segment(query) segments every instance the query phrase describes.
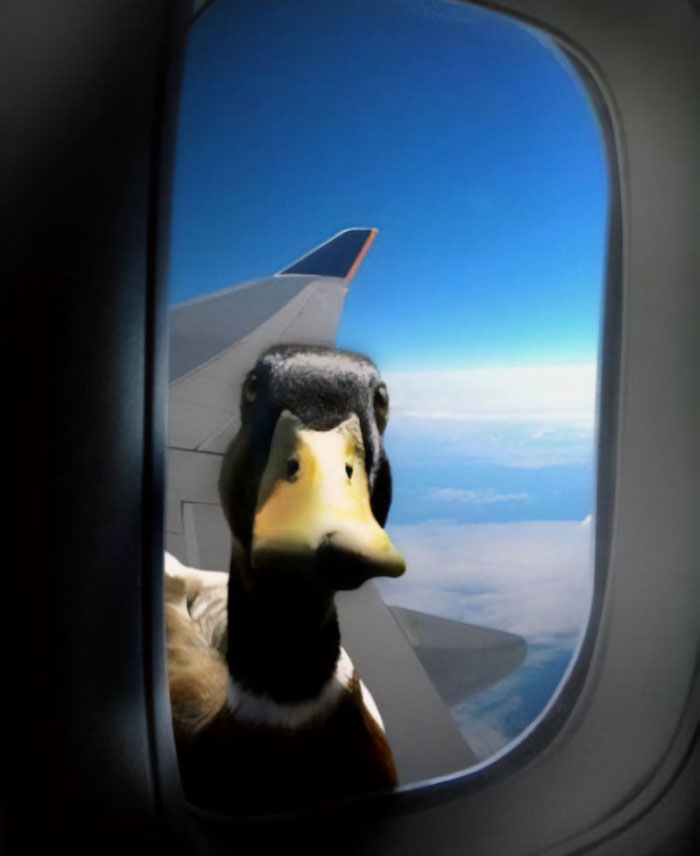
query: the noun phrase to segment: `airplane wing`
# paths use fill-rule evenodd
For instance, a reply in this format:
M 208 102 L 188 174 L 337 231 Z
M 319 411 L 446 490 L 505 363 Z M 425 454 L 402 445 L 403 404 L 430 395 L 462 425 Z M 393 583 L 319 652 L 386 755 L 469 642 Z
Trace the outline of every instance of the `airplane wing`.
M 270 278 L 253 280 L 170 308 L 170 382 L 168 423 L 166 495 L 166 549 L 187 566 L 227 571 L 230 554 L 230 534 L 218 502 L 218 477 L 224 452 L 240 426 L 239 397 L 243 379 L 262 351 L 272 345 L 283 343 L 333 345 L 348 286 L 376 236 L 376 228 L 345 229 Z M 449 773 L 473 765 L 477 760 L 451 716 L 449 708 L 510 673 L 524 660 L 526 645 L 520 637 L 386 605 L 371 582 L 356 591 L 339 593 L 337 600 L 343 643 L 380 708 L 402 782 L 415 781 Z
M 167 460 L 166 549 L 190 566 L 227 569 L 230 552 L 228 531 L 219 508 L 217 484 L 223 453 L 239 428 L 239 399 L 242 381 L 262 351 L 271 345 L 285 343 L 333 345 L 348 285 L 376 235 L 376 228 L 355 228 L 342 231 L 282 271 L 266 279 L 253 280 L 173 307 L 170 312 L 170 386 L 168 415 Z

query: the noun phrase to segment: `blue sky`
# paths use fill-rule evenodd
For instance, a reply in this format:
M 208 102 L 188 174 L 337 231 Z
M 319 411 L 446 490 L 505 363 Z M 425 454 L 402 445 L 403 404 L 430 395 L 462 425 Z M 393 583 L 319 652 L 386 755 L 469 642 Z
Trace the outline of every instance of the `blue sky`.
M 340 229 L 356 225 L 378 226 L 380 234 L 348 296 L 337 341 L 371 354 L 385 370 L 425 367 L 448 368 L 478 364 L 581 362 L 596 358 L 599 292 L 589 285 L 601 277 L 606 180 L 597 129 L 586 99 L 558 55 L 508 19 L 463 4 L 390 0 L 235 0 L 219 0 L 193 25 L 182 97 L 175 180 L 171 298 L 174 302 L 277 270 Z
M 408 558 L 405 577 L 382 586 L 383 597 L 393 603 L 523 634 L 531 647 L 525 665 L 512 676 L 455 711 L 455 717 L 480 757 L 502 748 L 543 707 L 563 674 L 585 622 L 590 598 L 595 432 L 594 410 L 607 198 L 605 165 L 596 121 L 582 89 L 558 53 L 523 27 L 501 16 L 460 3 L 420 0 L 219 0 L 194 23 L 189 40 L 178 131 L 173 198 L 170 303 L 177 303 L 251 278 L 270 275 L 343 228 L 375 225 L 380 233 L 348 292 L 336 342 L 374 357 L 389 384 L 392 412 L 386 439 L 395 479 L 389 530 Z

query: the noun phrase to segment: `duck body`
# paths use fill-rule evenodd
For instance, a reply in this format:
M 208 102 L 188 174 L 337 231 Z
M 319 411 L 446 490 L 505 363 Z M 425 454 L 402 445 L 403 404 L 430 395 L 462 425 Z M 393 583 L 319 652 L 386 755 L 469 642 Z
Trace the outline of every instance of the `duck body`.
M 193 803 L 215 809 L 247 814 L 279 813 L 353 794 L 395 787 L 396 779 L 391 753 L 382 728 L 366 714 L 362 714 L 363 701 L 354 691 L 338 704 L 330 715 L 317 725 L 290 729 L 252 725 L 237 720 L 235 713 L 227 709 L 201 734 L 192 750 L 184 753 L 180 767 L 187 797 Z
M 246 814 L 278 813 L 352 794 L 395 787 L 397 780 L 393 759 L 380 717 L 345 652 L 341 651 L 339 671 L 316 697 L 297 703 L 277 704 L 268 697 L 250 693 L 231 682 L 227 689 L 227 702 L 215 717 L 189 740 L 179 742 L 179 763 L 186 794 L 193 803 L 211 808 Z
M 381 438 L 388 415 L 388 396 L 375 367 L 365 356 L 323 348 L 284 346 L 265 352 L 245 381 L 241 399 L 242 427 L 225 455 L 220 481 L 222 505 L 233 536 L 227 603 L 227 635 L 186 621 L 197 610 L 196 582 L 173 591 L 167 610 L 170 685 L 179 761 L 185 793 L 191 801 L 208 807 L 254 813 L 277 812 L 345 795 L 393 787 L 397 782 L 395 765 L 377 708 L 341 646 L 334 595 L 337 590 L 354 588 L 373 575 L 399 576 L 405 565 L 382 528 L 390 503 L 391 477 Z M 207 677 L 195 675 L 200 664 Z M 226 644 L 212 645 L 215 636 Z

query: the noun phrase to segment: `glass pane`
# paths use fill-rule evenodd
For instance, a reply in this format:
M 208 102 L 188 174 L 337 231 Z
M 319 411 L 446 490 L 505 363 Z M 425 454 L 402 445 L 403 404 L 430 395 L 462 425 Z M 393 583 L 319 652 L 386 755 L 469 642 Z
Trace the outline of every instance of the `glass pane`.
M 560 685 L 584 631 L 591 599 L 594 526 L 595 404 L 607 204 L 606 170 L 597 121 L 584 92 L 562 55 L 543 37 L 502 16 L 460 3 L 387 0 L 235 0 L 218 0 L 192 25 L 182 92 L 173 203 L 171 288 L 172 386 L 170 409 L 168 547 L 179 559 L 198 567 L 226 570 L 230 546 L 216 488 L 223 453 L 236 425 L 241 379 L 259 356 L 247 338 L 277 318 L 281 342 L 334 340 L 333 310 L 338 314 L 336 345 L 370 355 L 387 383 L 391 404 L 385 443 L 393 474 L 393 498 L 386 529 L 407 560 L 403 577 L 368 582 L 359 593 L 340 595 L 342 638 L 383 714 L 402 782 L 453 772 L 493 757 L 535 722 Z M 318 260 L 328 276 L 343 277 L 347 247 L 319 253 L 311 265 L 294 263 L 334 234 L 354 226 L 379 229 L 370 249 L 364 231 L 347 240 L 359 254 L 341 296 L 303 298 Z M 181 392 L 195 369 L 221 358 L 236 382 Z M 235 293 L 236 312 L 226 316 L 230 285 L 252 281 Z M 196 470 L 190 494 L 181 487 Z

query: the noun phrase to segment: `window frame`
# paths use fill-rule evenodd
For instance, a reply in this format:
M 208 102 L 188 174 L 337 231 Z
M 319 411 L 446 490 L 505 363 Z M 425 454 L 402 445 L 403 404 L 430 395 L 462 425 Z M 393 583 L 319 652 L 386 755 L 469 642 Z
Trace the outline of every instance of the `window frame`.
M 584 19 L 583 3 L 571 3 L 564 9 L 553 0 L 511 0 L 499 3 L 475 2 L 471 4 L 511 16 L 553 42 L 566 55 L 596 111 L 606 151 L 609 185 L 607 251 L 598 393 L 596 530 L 593 604 L 583 641 L 562 687 L 545 712 L 518 743 L 502 755 L 471 769 L 435 780 L 410 784 L 391 794 L 361 796 L 333 806 L 333 814 L 363 816 L 390 852 L 420 852 L 418 841 L 426 840 L 418 820 L 426 809 L 434 809 L 453 834 L 464 825 L 455 819 L 468 800 L 471 807 L 466 813 L 473 823 L 480 806 L 483 819 L 473 828 L 474 853 L 487 852 L 490 845 L 478 844 L 494 826 L 493 816 L 518 816 L 514 787 L 527 790 L 527 780 L 536 781 L 541 795 L 545 772 L 557 754 L 577 758 L 573 745 L 584 745 L 592 730 L 586 721 L 592 705 L 608 690 L 601 689 L 606 663 L 611 654 L 611 614 L 615 607 L 612 589 L 619 578 L 632 572 L 621 567 L 615 551 L 619 540 L 620 473 L 627 473 L 619 457 L 625 429 L 622 399 L 633 370 L 625 346 L 629 325 L 630 255 L 634 250 L 630 243 L 631 194 L 639 182 L 630 175 L 628 127 L 631 119 L 645 114 L 645 105 L 631 96 L 629 83 L 614 72 L 616 47 L 604 31 L 611 19 L 624 24 L 634 12 L 631 5 Z M 603 845 L 625 827 L 621 819 L 653 789 L 630 781 L 630 769 L 614 775 L 619 783 L 620 801 L 594 826 L 587 825 L 584 813 L 573 812 L 568 843 L 549 834 L 551 853 L 568 852 L 575 839 Z M 688 699 L 675 741 L 688 748 L 694 715 Z M 291 818 L 267 819 L 281 831 L 301 817 L 316 822 L 322 810 L 312 808 Z M 640 50 L 645 28 L 623 35 L 618 25 L 621 46 Z M 231 833 L 248 825 L 247 819 L 218 816 L 215 824 Z M 520 838 L 512 829 L 509 840 L 519 842 L 514 852 L 528 852 L 526 840 L 532 840 L 533 831 Z M 649 748 L 645 762 L 653 762 L 649 782 L 664 766 Z M 435 853 L 449 852 L 449 842 L 439 836 L 431 840 Z M 661 37 L 655 45 L 656 53 L 668 60 L 668 46 Z M 539 811 L 548 816 L 557 809 L 539 800 Z M 213 821 L 211 813 L 193 809 L 200 820 Z M 611 772 L 609 757 L 601 757 L 601 767 Z M 660 3 L 654 9 L 658 21 L 665 16 Z M 539 829 L 539 850 L 549 835 Z M 610 702 L 619 726 L 620 706 Z M 687 762 L 675 772 L 687 776 Z M 435 832 L 436 821 L 425 823 Z M 521 834 L 529 823 L 518 824 Z M 686 299 L 679 288 L 677 298 Z
M 484 788 L 514 772 L 525 763 L 539 754 L 552 742 L 571 714 L 588 674 L 600 624 L 609 561 L 615 488 L 616 457 L 615 426 L 617 422 L 620 330 L 622 237 L 620 182 L 613 120 L 608 107 L 609 100 L 583 58 L 566 40 L 513 14 L 506 13 L 507 17 L 518 20 L 535 38 L 545 43 L 542 49 L 560 51 L 584 90 L 599 127 L 606 168 L 608 202 L 604 275 L 603 279 L 596 410 L 596 471 L 594 584 L 589 618 L 580 643 L 559 686 L 543 711 L 510 746 L 474 766 L 431 780 L 406 783 L 388 797 L 402 809 L 418 802 L 448 799 Z M 195 4 L 190 26 L 219 0 L 205 0 Z M 346 801 L 350 803 L 384 801 L 388 795 L 367 794 Z M 468 5 L 476 5 L 503 15 L 503 10 L 484 3 L 466 1 Z M 313 814 L 316 810 L 311 808 L 288 815 Z

